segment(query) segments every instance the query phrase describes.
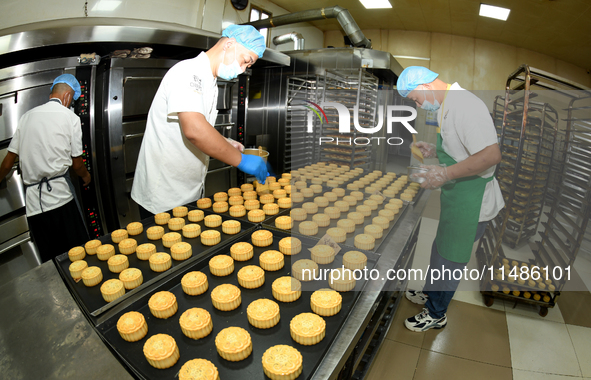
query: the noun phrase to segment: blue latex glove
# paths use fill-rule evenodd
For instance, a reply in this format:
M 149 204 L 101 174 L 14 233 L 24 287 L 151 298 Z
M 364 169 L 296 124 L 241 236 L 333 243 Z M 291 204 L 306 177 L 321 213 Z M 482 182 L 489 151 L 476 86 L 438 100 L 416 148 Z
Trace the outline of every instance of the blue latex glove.
M 265 162 L 262 157 L 252 155 L 248 155 L 242 154 L 241 161 L 237 168 L 247 174 L 254 175 L 261 184 L 265 183 L 266 178 L 269 174 L 267 170 L 267 166 Z

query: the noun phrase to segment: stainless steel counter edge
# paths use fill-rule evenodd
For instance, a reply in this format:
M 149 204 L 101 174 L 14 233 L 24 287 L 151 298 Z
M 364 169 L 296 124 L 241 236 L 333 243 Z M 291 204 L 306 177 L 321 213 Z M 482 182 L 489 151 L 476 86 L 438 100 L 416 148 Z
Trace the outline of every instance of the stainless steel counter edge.
M 367 290 L 363 291 L 350 313 L 339 333 L 330 347 L 328 352 L 311 378 L 317 380 L 333 379 L 337 377 L 340 371 L 360 337 L 377 305 L 377 301 L 381 291 L 387 283 L 388 279 L 379 279 L 368 283 Z M 380 249 L 382 255 L 378 261 L 376 268 L 383 274 L 389 269 L 393 268 L 402 254 L 408 247 L 408 241 L 421 217 L 422 213 L 431 194 L 431 190 L 425 190 L 417 203 L 406 208 L 405 214 L 399 221 L 399 225 L 393 229 Z

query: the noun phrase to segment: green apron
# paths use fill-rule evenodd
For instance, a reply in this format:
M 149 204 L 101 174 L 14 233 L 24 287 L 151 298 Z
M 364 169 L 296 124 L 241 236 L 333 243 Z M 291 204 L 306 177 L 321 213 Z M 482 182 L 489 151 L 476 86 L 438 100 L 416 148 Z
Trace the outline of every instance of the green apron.
M 481 207 L 486 184 L 494 179 L 494 175 L 488 178 L 483 178 L 477 175 L 457 179 L 454 183 L 445 184 L 441 188 L 441 205 L 440 218 L 436 238 L 437 249 L 440 255 L 450 261 L 458 263 L 467 263 L 470 259 L 478 225 Z M 443 150 L 441 133 L 437 134 L 437 153 L 440 163 L 449 166 L 458 163 Z

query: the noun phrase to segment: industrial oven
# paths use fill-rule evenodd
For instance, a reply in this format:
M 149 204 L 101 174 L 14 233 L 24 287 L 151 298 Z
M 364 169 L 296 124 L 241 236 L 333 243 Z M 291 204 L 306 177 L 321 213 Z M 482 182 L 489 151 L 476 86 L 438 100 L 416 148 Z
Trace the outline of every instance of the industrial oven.
M 181 60 L 191 58 L 213 46 L 219 37 L 212 33 L 171 24 L 130 20 L 110 20 L 96 19 L 94 26 L 82 19 L 71 19 L 58 23 L 52 21 L 28 26 L 27 31 L 16 28 L 0 38 L 6 48 L 0 54 L 2 61 L 0 68 L 0 153 L 2 159 L 22 114 L 47 101 L 53 79 L 62 73 L 72 73 L 81 83 L 82 95 L 75 105 L 75 112 L 80 116 L 83 130 L 84 162 L 92 176 L 92 183 L 86 188 L 76 177 L 73 182 L 82 205 L 86 226 L 91 236 L 98 237 L 140 218 L 138 207 L 130 197 L 136 163 L 150 106 L 162 78 L 170 67 Z M 16 168 L 0 186 L 0 253 L 17 246 L 28 251 L 35 249 L 30 241 L 24 206 L 24 188 Z M 219 95 L 217 106 L 219 112 L 214 127 L 224 136 L 241 142 L 245 141 L 247 122 L 249 72 L 232 81 L 218 80 Z M 212 194 L 219 189 L 235 186 L 239 180 L 236 169 L 216 160 L 211 160 L 204 194 Z M 116 50 L 137 48 L 148 45 L 154 49 L 151 59 L 133 59 L 113 58 L 111 53 Z M 255 68 L 267 65 L 289 65 L 289 57 L 274 51 L 268 51 Z M 93 58 L 80 59 L 80 54 L 92 52 Z
M 387 105 L 408 105 L 414 108 L 414 103 L 400 97 L 394 89 L 397 78 L 403 69 L 391 54 L 377 50 L 358 48 L 329 48 L 310 50 L 297 50 L 285 52 L 292 58 L 289 67 L 274 67 L 253 72 L 250 82 L 250 92 L 255 95 L 250 99 L 248 116 L 250 124 L 248 144 L 264 146 L 269 150 L 271 165 L 279 173 L 302 167 L 319 161 L 385 171 L 390 147 L 385 144 L 358 145 L 350 144 L 334 145 L 336 144 L 319 145 L 319 137 L 347 138 L 366 137 L 384 138 L 396 136 L 406 141 L 411 141 L 411 133 L 398 123 L 394 124 L 391 136 L 386 136 L 386 127 L 371 135 L 358 133 L 342 134 L 338 132 L 336 109 L 327 108 L 323 110 L 327 116 L 327 120 L 314 116 L 310 108 L 324 102 L 339 102 L 351 110 L 357 104 L 360 108 L 360 126 L 375 127 L 378 109 Z M 396 154 L 410 156 L 406 145 L 397 147 Z
M 98 182 L 101 189 L 100 196 L 105 217 L 106 229 L 113 230 L 139 219 L 139 208 L 130 197 L 137 160 L 146 124 L 148 112 L 155 94 L 164 75 L 179 60 L 163 59 L 135 60 L 123 59 L 110 59 L 102 62 L 96 67 L 95 88 L 94 95 L 95 127 L 93 132 L 98 173 Z M 218 114 L 214 127 L 225 137 L 240 141 L 244 135 L 239 135 L 235 122 L 238 112 L 246 112 L 245 108 L 238 110 L 237 104 L 244 101 L 245 92 L 239 92 L 238 80 L 230 81 L 218 80 L 219 95 L 217 104 Z M 236 169 L 220 161 L 211 159 L 204 193 L 211 195 L 218 189 L 236 186 Z

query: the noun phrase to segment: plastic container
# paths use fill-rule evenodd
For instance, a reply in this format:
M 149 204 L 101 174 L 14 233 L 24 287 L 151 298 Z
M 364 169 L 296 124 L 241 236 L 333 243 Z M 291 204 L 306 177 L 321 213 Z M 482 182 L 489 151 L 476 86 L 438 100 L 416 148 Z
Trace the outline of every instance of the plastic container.
M 258 148 L 246 148 L 248 149 L 244 149 L 243 154 L 258 156 L 259 156 L 259 150 Z M 266 163 L 269 155 L 269 152 L 264 150 L 262 151 L 262 155 L 260 155 Z
M 416 174 L 429 172 L 428 171 L 428 169 L 419 167 L 420 166 L 409 166 L 408 168 L 407 166 L 409 180 L 414 182 L 421 183 L 425 182 L 425 178 L 416 176 Z

